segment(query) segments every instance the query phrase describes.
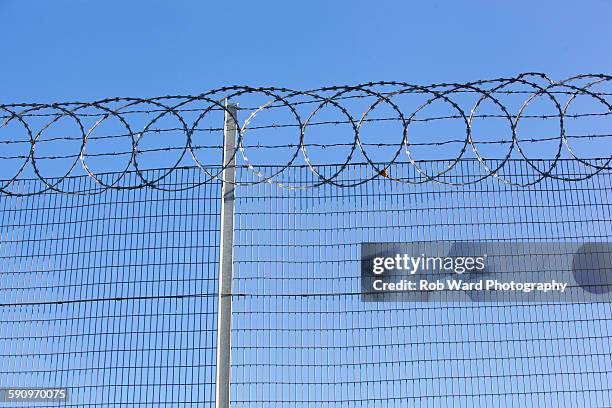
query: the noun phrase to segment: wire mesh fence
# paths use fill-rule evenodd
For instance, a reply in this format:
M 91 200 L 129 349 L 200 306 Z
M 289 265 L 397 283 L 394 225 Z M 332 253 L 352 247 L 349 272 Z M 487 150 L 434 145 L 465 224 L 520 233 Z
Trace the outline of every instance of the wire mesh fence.
M 232 337 L 232 401 L 234 406 L 389 406 L 558 405 L 605 406 L 610 400 L 612 307 L 607 303 L 527 304 L 474 304 L 364 303 L 359 298 L 359 244 L 364 241 L 479 240 L 512 241 L 609 241 L 612 233 L 609 172 L 578 183 L 548 180 L 531 189 L 509 186 L 491 179 L 467 188 L 426 183 L 409 189 L 385 179 L 348 190 L 327 186 L 316 190 L 286 191 L 265 183 L 241 188 L 237 192 Z M 67 406 L 166 406 L 182 404 L 212 406 L 214 402 L 216 287 L 219 229 L 219 184 L 208 184 L 174 193 L 143 189 L 88 196 L 44 195 L 4 199 L 2 211 L 2 386 L 68 386 L 71 392 Z M 198 184 L 200 169 L 182 169 L 167 179 L 168 186 Z M 575 162 L 563 161 L 560 165 L 567 176 L 581 176 Z M 348 172 L 357 180 L 367 169 L 367 164 L 352 165 Z M 524 162 L 512 162 L 513 173 L 519 175 L 528 171 Z M 239 168 L 237 177 L 244 182 L 254 176 L 247 168 Z M 314 178 L 305 166 L 290 171 Z M 81 176 L 70 183 L 86 183 L 92 180 Z M 467 173 L 479 164 L 463 162 Z M 414 168 L 407 162 L 402 167 L 407 174 Z
M 427 184 L 407 189 L 387 179 L 352 189 L 327 188 L 290 194 L 266 184 L 241 189 L 237 207 L 232 393 L 235 406 L 604 406 L 610 404 L 612 310 L 609 303 L 544 304 L 530 303 L 495 304 L 479 303 L 367 303 L 360 300 L 360 242 L 465 241 L 609 241 L 612 228 L 610 221 L 610 173 L 571 185 L 550 179 L 531 189 L 509 186 L 490 179 L 466 188 Z M 562 172 L 569 177 L 581 175 L 573 162 L 561 162 Z M 527 163 L 511 162 L 512 173 L 519 176 L 529 173 Z M 355 180 L 363 177 L 368 165 L 354 165 L 348 171 Z M 466 175 L 478 169 L 478 163 L 462 162 Z M 413 176 L 414 168 L 405 162 L 402 175 Z M 308 179 L 308 169 L 293 169 Z
M 210 407 L 214 400 L 216 309 L 216 274 L 218 259 L 218 238 L 219 184 L 207 184 L 198 189 L 172 193 L 149 190 L 115 191 L 104 195 L 70 196 L 53 193 L 32 196 L 3 198 L 1 233 L 1 332 L 0 336 L 1 364 L 0 387 L 69 387 L 69 406 L 172 406 L 195 403 Z M 168 184 L 188 185 L 197 181 L 201 172 L 185 170 L 168 177 Z M 68 181 L 73 185 L 92 183 L 91 178 L 79 177 Z M 16 188 L 27 188 L 28 180 L 21 180 Z
M 364 302 L 360 293 L 361 242 L 610 242 L 612 231 L 612 193 L 608 75 L 586 75 L 555 83 L 541 75 L 525 74 L 516 78 L 422 87 L 392 82 L 304 91 L 235 87 L 212 91 L 196 97 L 118 98 L 90 103 L 1 105 L 0 143 L 4 146 L 0 187 L 0 387 L 67 387 L 70 399 L 36 406 L 215 406 L 218 284 L 221 231 L 223 121 L 228 111 L 220 96 L 239 102 L 236 159 L 233 274 L 230 387 L 232 406 L 341 407 L 469 406 L 609 406 L 612 400 L 611 304 L 606 302 Z

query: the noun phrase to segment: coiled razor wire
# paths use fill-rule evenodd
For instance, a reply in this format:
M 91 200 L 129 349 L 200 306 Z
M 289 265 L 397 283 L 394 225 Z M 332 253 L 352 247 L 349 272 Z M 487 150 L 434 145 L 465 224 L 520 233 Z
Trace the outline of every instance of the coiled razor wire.
M 150 188 L 175 191 L 163 181 L 178 168 L 196 166 L 207 175 L 200 184 L 221 181 L 224 168 L 222 160 L 201 158 L 200 152 L 207 149 L 221 151 L 222 145 L 209 140 L 207 145 L 198 145 L 193 136 L 198 132 L 223 132 L 222 122 L 212 120 L 213 113 L 228 115 L 237 123 L 237 146 L 232 156 L 256 174 L 255 181 L 237 180 L 236 184 L 270 183 L 286 189 L 313 188 L 327 184 L 343 187 L 353 187 L 381 177 L 393 182 L 408 184 L 435 183 L 453 185 L 474 184 L 492 176 L 504 183 L 517 186 L 529 186 L 548 178 L 566 181 L 584 180 L 611 169 L 612 153 L 596 146 L 597 158 L 580 157 L 571 141 L 580 138 L 596 139 L 612 137 L 612 129 L 599 127 L 589 134 L 566 135 L 566 123 L 569 118 L 609 118 L 612 114 L 609 93 L 597 89 L 609 84 L 611 76 L 602 74 L 582 74 L 555 83 L 542 73 L 524 73 L 512 78 L 501 78 L 464 83 L 445 83 L 422 86 L 399 82 L 375 82 L 352 86 L 335 86 L 300 92 L 286 88 L 237 86 L 224 87 L 196 95 L 143 98 L 119 97 L 90 102 L 0 104 L 0 145 L 21 148 L 22 154 L 0 156 L 0 162 L 19 160 L 11 174 L 0 174 L 0 192 L 15 196 L 31 195 L 51 191 L 67 194 L 95 194 L 111 189 Z M 424 124 L 447 119 L 457 119 L 465 129 L 459 137 L 449 139 L 435 135 L 425 142 L 414 142 L 410 131 L 416 123 Z M 462 146 L 444 169 L 431 170 L 415 151 L 418 146 L 443 146 L 452 143 Z M 314 126 L 349 125 L 353 139 L 345 143 L 314 143 L 309 141 L 309 134 Z M 177 159 L 153 180 L 146 177 L 141 161 L 143 153 L 177 152 Z M 266 163 L 258 165 L 249 152 L 251 148 L 261 151 L 268 149 L 292 149 L 287 161 L 271 174 L 265 174 Z M 90 162 L 93 157 L 117 157 L 122 155 L 130 156 L 121 173 L 110 182 L 93 169 Z M 348 151 L 333 174 L 326 175 L 313 157 L 312 150 L 346 146 Z M 476 141 L 473 135 L 475 119 L 501 119 L 506 125 L 505 138 L 495 134 L 494 140 Z M 457 182 L 448 176 L 467 155 L 469 151 L 482 167 L 482 173 L 468 181 Z M 180 146 L 145 149 L 143 140 L 152 133 L 160 134 L 177 131 L 185 137 Z M 253 130 L 272 131 L 285 128 L 295 132 L 295 141 L 277 140 L 275 144 L 250 143 Z M 365 142 L 363 135 L 364 126 L 377 122 L 391 122 L 399 124 L 398 134 L 379 135 L 374 143 Z M 511 158 L 524 160 L 535 173 L 529 180 L 516 180 L 504 175 L 504 167 Z M 529 138 L 536 131 L 523 124 L 526 117 L 554 121 L 559 133 L 539 138 Z M 93 140 L 114 141 L 127 138 L 131 150 L 92 154 L 89 144 Z M 96 182 L 96 190 L 72 191 L 63 182 L 79 169 Z M 302 161 L 316 176 L 316 183 L 285 180 L 283 172 Z M 578 178 L 557 172 L 555 167 L 561 158 L 575 160 L 590 169 L 587 174 Z M 44 144 L 55 141 L 73 141 L 79 145 L 78 152 L 40 155 Z M 372 169 L 371 176 L 354 179 L 343 174 L 351 163 L 366 162 Z M 40 188 L 26 192 L 11 189 L 12 183 L 28 174 L 40 181 Z M 572 114 L 569 110 L 579 96 L 589 98 L 600 110 Z M 290 121 L 274 121 L 265 125 L 255 126 L 255 120 L 268 112 L 274 117 L 281 108 L 289 112 Z M 60 122 L 71 121 L 77 133 L 45 138 L 46 133 Z M 417 178 L 404 178 L 393 175 L 393 166 L 407 160 L 416 170 Z M 43 161 L 62 160 L 60 176 L 49 177 L 40 169 Z M 537 100 L 543 100 L 553 107 L 552 113 L 531 115 L 526 110 Z M 406 95 L 421 95 L 425 99 L 412 110 L 404 109 L 397 100 Z M 116 119 L 123 131 L 119 134 L 99 135 L 98 129 L 110 119 Z M 547 151 L 539 153 L 537 158 L 528 157 L 525 144 L 546 141 Z M 508 147 L 500 157 L 487 157 L 481 146 L 498 144 Z M 443 103 L 446 111 L 439 115 L 419 118 L 423 111 L 435 103 Z M 517 109 L 513 109 L 501 98 L 517 94 L 523 98 Z M 341 119 L 318 120 L 317 116 L 325 109 L 337 112 Z M 248 114 L 241 123 L 228 107 L 229 102 Z M 374 157 L 373 149 L 391 148 L 392 153 L 382 160 Z M 136 172 L 140 183 L 128 185 L 122 182 L 128 172 Z M 262 98 L 266 101 L 252 107 L 242 105 L 242 99 Z M 354 100 L 366 100 L 365 110 L 354 112 L 351 105 Z M 480 112 L 485 102 L 493 105 L 497 112 L 493 114 Z M 177 122 L 178 126 L 162 128 L 157 125 L 168 118 Z M 467 93 L 475 100 L 469 106 L 456 100 Z M 393 113 L 389 116 L 373 117 L 373 111 L 384 108 Z M 147 114 L 144 123 L 134 123 L 133 114 Z M 546 168 L 541 168 L 543 155 L 548 157 Z

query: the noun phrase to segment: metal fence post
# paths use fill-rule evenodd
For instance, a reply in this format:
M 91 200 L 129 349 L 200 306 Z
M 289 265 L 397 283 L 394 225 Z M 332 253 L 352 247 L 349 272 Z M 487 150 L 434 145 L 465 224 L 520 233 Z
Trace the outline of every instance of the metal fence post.
M 222 184 L 221 222 L 220 249 L 220 260 L 218 284 L 218 293 L 216 375 L 216 408 L 228 408 L 230 404 L 231 340 L 232 298 L 233 256 L 234 241 L 235 159 L 235 154 L 237 127 L 237 105 L 229 104 L 226 98 L 225 104 L 227 109 L 225 113 L 224 126 L 224 138 Z

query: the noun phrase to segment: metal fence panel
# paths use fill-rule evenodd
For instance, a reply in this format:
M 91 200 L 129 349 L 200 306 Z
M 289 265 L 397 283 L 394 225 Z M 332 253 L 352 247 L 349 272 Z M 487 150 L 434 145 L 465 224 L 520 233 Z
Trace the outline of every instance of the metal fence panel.
M 319 189 L 289 192 L 264 184 L 241 188 L 237 200 L 232 391 L 234 406 L 382 406 L 604 406 L 611 400 L 612 370 L 611 350 L 612 308 L 609 303 L 548 304 L 528 303 L 368 303 L 360 301 L 360 242 L 461 241 L 522 241 L 526 242 L 609 241 L 612 234 L 610 219 L 612 178 L 608 172 L 575 184 L 549 179 L 532 188 L 512 187 L 492 178 L 470 186 L 455 187 L 429 183 L 409 187 L 384 179 L 347 190 L 328 185 Z M 560 164 L 563 174 L 574 177 L 584 173 L 579 163 L 565 161 Z M 518 175 L 529 173 L 525 161 L 512 161 L 510 173 Z M 367 170 L 367 165 L 354 165 L 345 172 L 358 180 Z M 475 173 L 479 164 L 465 160 L 458 171 L 466 175 Z M 406 164 L 395 169 L 403 176 L 414 176 L 414 166 Z M 315 176 L 306 168 L 295 168 L 304 179 Z M 240 175 L 246 180 L 251 176 L 243 171 Z
M 205 184 L 198 188 L 179 192 L 166 192 L 150 189 L 114 191 L 98 195 L 70 196 L 53 193 L 24 197 L 3 197 L 0 230 L 1 277 L 0 290 L 1 315 L 0 334 L 1 365 L 0 387 L 69 387 L 68 406 L 173 406 L 185 404 L 203 406 L 214 406 L 216 307 L 219 223 L 219 184 Z M 174 173 L 166 183 L 185 186 L 198 182 L 199 171 L 185 170 Z M 69 181 L 76 184 L 93 182 L 88 177 L 79 177 Z M 28 181 L 20 181 L 18 186 L 27 189 Z
M 554 82 L 543 74 L 529 73 L 510 78 L 422 86 L 392 81 L 298 91 L 281 88 L 226 87 L 197 95 L 108 99 L 95 102 L 0 104 L 0 387 L 69 387 L 69 399 L 46 406 L 215 406 L 216 341 L 231 341 L 231 403 L 235 407 L 574 406 L 608 406 L 612 400 L 611 303 L 362 302 L 360 290 L 360 243 L 365 242 L 475 241 L 526 242 L 611 242 L 612 232 L 611 83 L 609 75 L 589 74 Z M 224 125 L 231 118 L 238 124 L 235 156 L 236 173 L 231 337 L 217 339 L 221 221 Z M 238 105 L 234 119 L 225 102 Z

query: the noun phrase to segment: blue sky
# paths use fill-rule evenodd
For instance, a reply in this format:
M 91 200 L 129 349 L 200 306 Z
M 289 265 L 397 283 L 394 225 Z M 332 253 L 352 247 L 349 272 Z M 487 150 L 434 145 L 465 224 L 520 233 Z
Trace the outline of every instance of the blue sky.
M 524 71 L 543 71 L 558 80 L 580 72 L 608 72 L 612 62 L 610 16 L 612 12 L 612 0 L 593 0 L 577 3 L 553 1 L 520 1 L 506 2 L 472 1 L 451 2 L 349 1 L 268 2 L 126 1 L 109 0 L 102 2 L 69 1 L 35 2 L 0 0 L 0 35 L 2 39 L 0 78 L 0 102 L 79 100 L 118 96 L 155 96 L 163 94 L 192 93 L 230 84 L 272 85 L 300 88 L 381 80 L 395 80 L 418 83 L 467 81 L 482 78 L 512 75 Z

